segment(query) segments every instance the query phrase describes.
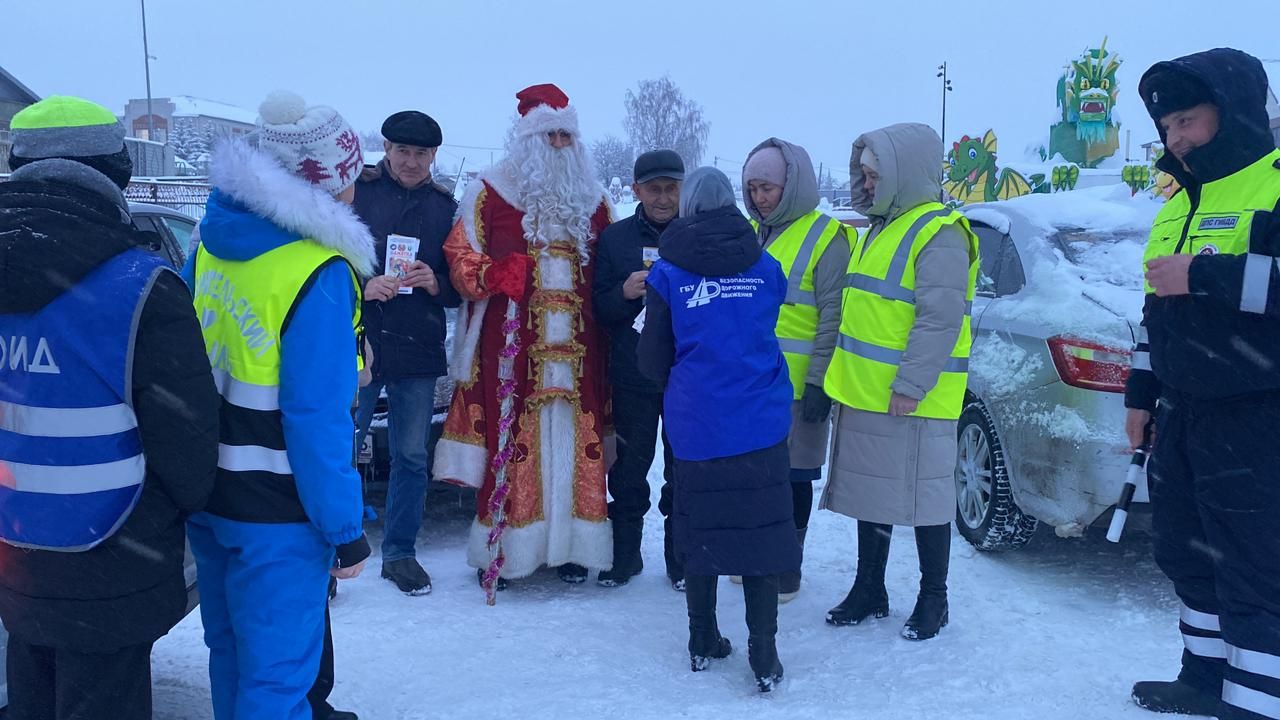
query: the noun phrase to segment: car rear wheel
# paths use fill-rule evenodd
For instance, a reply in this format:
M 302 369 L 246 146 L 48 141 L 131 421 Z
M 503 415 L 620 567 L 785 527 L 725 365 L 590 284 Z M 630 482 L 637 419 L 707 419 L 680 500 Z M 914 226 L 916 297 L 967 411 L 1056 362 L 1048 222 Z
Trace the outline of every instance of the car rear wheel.
M 1039 521 L 1021 510 L 1014 501 L 1003 450 L 989 413 L 981 403 L 975 402 L 965 408 L 958 422 L 958 444 L 955 478 L 957 497 L 956 525 L 961 535 L 978 549 L 985 551 L 1001 551 L 1020 548 L 1031 540 Z

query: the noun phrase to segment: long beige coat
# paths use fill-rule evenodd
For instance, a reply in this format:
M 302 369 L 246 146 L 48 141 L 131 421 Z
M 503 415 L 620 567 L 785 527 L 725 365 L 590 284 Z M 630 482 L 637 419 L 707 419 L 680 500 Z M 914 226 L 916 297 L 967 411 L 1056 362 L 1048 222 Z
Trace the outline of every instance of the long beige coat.
M 895 417 L 884 413 L 866 412 L 839 405 L 827 483 L 819 506 L 864 521 L 907 526 L 941 525 L 954 520 L 956 510 L 955 469 L 957 421 L 910 417 Z M 956 342 L 963 320 L 970 250 L 964 234 L 953 227 L 940 230 L 918 255 L 915 267 L 916 320 L 891 390 L 919 400 L 932 389 Z M 940 195 L 942 144 L 935 132 L 923 125 L 897 125 L 862 136 L 855 142 L 852 163 L 855 207 L 873 219 L 868 243 L 893 219 L 921 203 L 937 199 Z M 873 199 L 860 190 L 863 182 L 860 155 L 869 148 L 879 161 L 881 178 Z

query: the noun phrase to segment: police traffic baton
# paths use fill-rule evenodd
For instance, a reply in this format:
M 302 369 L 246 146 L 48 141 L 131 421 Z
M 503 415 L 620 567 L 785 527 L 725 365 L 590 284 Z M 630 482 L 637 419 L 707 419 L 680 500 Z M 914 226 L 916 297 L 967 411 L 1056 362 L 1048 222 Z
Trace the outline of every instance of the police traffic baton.
M 1143 442 L 1136 450 L 1132 456 L 1120 497 L 1118 501 L 1106 536 L 1108 541 L 1115 543 L 1119 542 L 1128 516 L 1128 512 L 1136 490 L 1139 473 L 1143 471 L 1150 451 L 1151 424 L 1149 422 L 1144 429 Z

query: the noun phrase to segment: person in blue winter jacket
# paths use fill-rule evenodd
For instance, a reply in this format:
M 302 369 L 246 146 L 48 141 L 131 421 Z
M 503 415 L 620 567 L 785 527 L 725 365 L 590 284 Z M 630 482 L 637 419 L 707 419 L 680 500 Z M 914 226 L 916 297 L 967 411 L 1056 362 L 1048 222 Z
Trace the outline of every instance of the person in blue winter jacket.
M 644 325 L 638 347 L 639 369 L 664 389 L 664 421 L 675 460 L 673 518 L 675 552 L 685 568 L 691 670 L 706 670 L 711 659 L 728 657 L 732 644 L 719 633 L 715 611 L 719 575 L 742 575 L 747 611 L 749 661 L 760 692 L 769 692 L 784 676 L 776 647 L 779 575 L 800 568 L 800 549 L 793 522 L 787 438 L 791 420 L 792 386 L 774 329 L 788 283 L 777 260 L 762 251 L 752 226 L 736 207 L 735 195 L 727 177 L 715 168 L 702 167 L 687 176 L 680 195 L 680 216 L 661 235 L 658 261 L 648 274 Z
M 363 163 L 357 134 L 333 109 L 307 106 L 297 95 L 275 92 L 260 108 L 262 124 L 249 140 L 233 139 L 215 148 L 210 175 L 214 189 L 199 229 L 201 244 L 183 271 L 191 286 L 221 402 L 219 458 L 214 490 L 206 511 L 192 517 L 187 528 L 201 583 L 201 610 L 210 662 L 214 715 L 219 720 L 304 720 L 313 717 L 306 695 L 316 679 L 322 653 L 329 575 L 347 579 L 358 575 L 371 551 L 362 528 L 361 485 L 351 461 L 354 425 L 349 410 L 357 390 L 360 275 L 371 275 L 375 259 L 373 237 L 349 207 Z

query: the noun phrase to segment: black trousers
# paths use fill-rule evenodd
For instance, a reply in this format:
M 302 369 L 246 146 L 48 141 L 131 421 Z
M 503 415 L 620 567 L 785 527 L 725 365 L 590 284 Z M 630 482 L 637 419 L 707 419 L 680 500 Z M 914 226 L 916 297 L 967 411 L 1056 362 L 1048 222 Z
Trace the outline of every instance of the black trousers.
M 88 653 L 29 644 L 11 633 L 8 640 L 7 657 L 7 674 L 9 698 L 6 720 L 152 720 L 151 656 L 152 644 L 131 646 L 105 653 Z
M 333 713 L 334 709 L 327 700 L 334 687 L 335 683 L 334 648 L 329 607 L 326 604 L 325 619 L 325 630 L 321 661 L 317 678 L 312 688 L 307 695 L 308 701 L 312 708 L 313 720 L 325 720 Z
M 608 515 L 615 528 L 615 556 L 618 551 L 616 546 L 621 543 L 621 551 L 638 553 L 644 517 L 651 507 L 649 482 L 647 477 L 655 456 L 660 422 L 663 411 L 663 394 L 637 391 L 615 386 L 612 397 L 612 409 L 618 443 L 617 459 L 608 475 L 608 489 L 613 499 L 608 508 Z M 683 571 L 672 550 L 670 517 L 672 512 L 674 459 L 663 430 L 664 448 L 664 482 L 660 492 L 659 509 L 664 518 L 664 527 L 667 538 L 665 555 L 668 575 L 674 579 L 682 578 Z
M 1156 445 L 1149 472 L 1157 564 L 1173 583 L 1182 604 L 1180 628 L 1185 642 L 1180 679 L 1224 699 L 1223 719 L 1280 718 L 1280 420 L 1280 397 L 1273 394 L 1229 402 L 1210 403 L 1175 397 L 1162 400 L 1157 419 Z

